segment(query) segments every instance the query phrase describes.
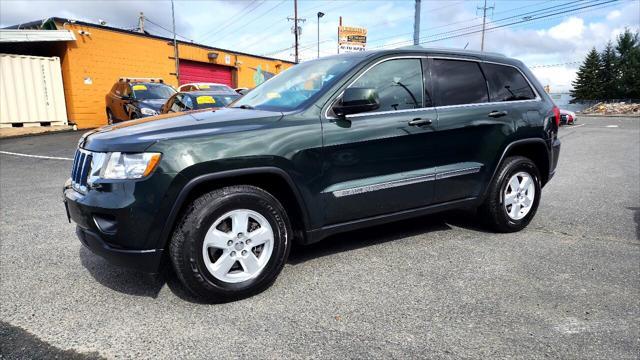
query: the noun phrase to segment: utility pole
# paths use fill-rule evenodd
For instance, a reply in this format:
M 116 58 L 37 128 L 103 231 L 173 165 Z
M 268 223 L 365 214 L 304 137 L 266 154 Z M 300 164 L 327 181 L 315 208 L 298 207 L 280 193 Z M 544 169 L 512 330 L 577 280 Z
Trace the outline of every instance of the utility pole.
M 317 56 L 319 59 L 320 55 L 320 18 L 322 18 L 325 14 L 322 12 L 318 12 L 317 15 Z
M 478 10 L 482 9 L 483 11 L 483 19 L 482 30 L 481 47 L 481 51 L 484 51 L 485 28 L 486 22 L 486 14 L 489 9 L 493 10 L 495 6 L 487 7 L 487 0 L 484 0 L 484 4 L 483 8 L 477 7 Z
M 413 45 L 415 46 L 419 45 L 420 22 L 421 4 L 421 0 L 415 0 L 414 21 L 414 26 Z
M 294 0 L 294 18 L 287 17 L 288 20 L 293 20 L 294 23 L 293 28 L 294 35 L 295 41 L 294 45 L 295 49 L 295 63 L 299 63 L 299 42 L 300 28 L 298 25 L 299 22 L 304 22 L 307 20 L 305 19 L 299 19 L 298 17 L 297 6 L 297 0 Z
M 144 16 L 143 12 L 140 12 L 139 17 L 139 21 L 138 30 L 140 33 L 144 33 Z
M 175 18 L 174 1 L 172 0 L 171 1 L 172 20 L 173 24 L 173 44 L 174 48 L 175 68 L 175 73 L 178 84 L 179 86 L 179 56 L 175 27 Z

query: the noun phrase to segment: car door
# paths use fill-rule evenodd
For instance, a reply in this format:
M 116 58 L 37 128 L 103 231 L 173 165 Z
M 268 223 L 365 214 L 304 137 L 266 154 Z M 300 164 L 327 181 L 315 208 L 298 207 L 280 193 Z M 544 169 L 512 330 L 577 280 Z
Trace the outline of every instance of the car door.
M 492 167 L 498 152 L 505 140 L 513 131 L 513 118 L 518 115 L 498 104 L 489 103 L 488 85 L 479 60 L 468 59 L 433 58 L 430 63 L 431 74 L 437 108 L 436 143 L 438 154 L 434 201 L 440 203 L 479 196 L 486 181 L 492 175 Z
M 436 114 L 424 85 L 425 77 L 428 73 L 423 70 L 425 59 L 418 57 L 385 58 L 366 66 L 347 87 L 375 89 L 379 95 L 380 109 L 338 118 L 328 108 L 326 117 L 323 121 L 324 163 L 322 201 L 325 207 L 325 224 L 332 224 L 420 207 L 430 204 L 433 199 L 433 182 L 435 174 L 434 148 L 431 138 L 434 132 L 433 124 Z

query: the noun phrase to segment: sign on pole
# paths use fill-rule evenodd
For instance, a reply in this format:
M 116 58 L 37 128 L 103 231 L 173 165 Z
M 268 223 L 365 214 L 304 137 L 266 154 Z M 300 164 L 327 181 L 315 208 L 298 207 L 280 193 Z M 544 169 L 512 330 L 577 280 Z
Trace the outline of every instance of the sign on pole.
M 362 51 L 366 51 L 366 45 L 367 29 L 359 27 L 339 26 L 338 31 L 338 52 L 341 53 Z

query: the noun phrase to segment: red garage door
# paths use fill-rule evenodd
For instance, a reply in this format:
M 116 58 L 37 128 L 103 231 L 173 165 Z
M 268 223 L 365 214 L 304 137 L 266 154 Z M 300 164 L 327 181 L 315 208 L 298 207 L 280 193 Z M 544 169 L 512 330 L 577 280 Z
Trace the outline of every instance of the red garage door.
M 192 61 L 182 60 L 179 62 L 180 78 L 180 85 L 187 83 L 200 82 L 212 82 L 225 84 L 234 87 L 232 79 L 232 71 L 230 67 Z

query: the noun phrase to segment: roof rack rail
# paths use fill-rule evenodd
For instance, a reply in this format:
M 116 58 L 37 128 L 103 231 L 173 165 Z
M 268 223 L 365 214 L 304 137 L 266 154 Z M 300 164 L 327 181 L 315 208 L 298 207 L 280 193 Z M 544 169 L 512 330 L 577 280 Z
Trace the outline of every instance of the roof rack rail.
M 119 81 L 126 82 L 153 82 L 164 83 L 164 80 L 161 78 L 144 78 L 126 77 L 123 77 L 119 78 Z

